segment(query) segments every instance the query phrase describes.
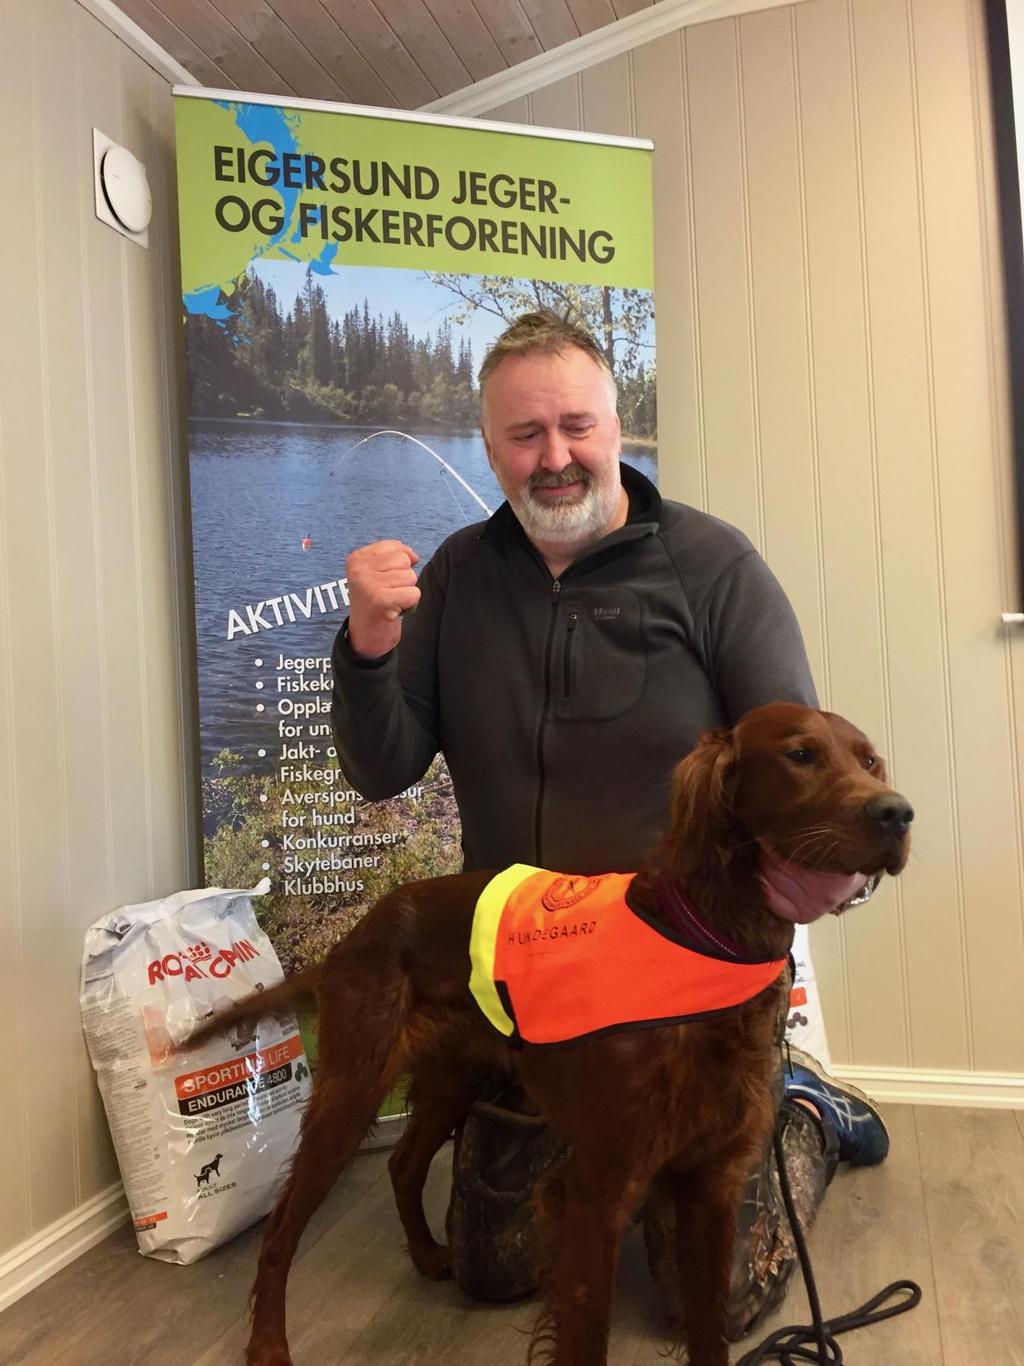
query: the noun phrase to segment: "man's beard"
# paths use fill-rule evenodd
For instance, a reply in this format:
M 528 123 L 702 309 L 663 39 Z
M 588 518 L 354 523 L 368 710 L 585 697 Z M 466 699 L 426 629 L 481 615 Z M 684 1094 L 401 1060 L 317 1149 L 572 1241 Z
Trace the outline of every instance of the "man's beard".
M 525 532 L 532 540 L 569 549 L 578 549 L 601 538 L 614 520 L 619 504 L 622 483 L 611 477 L 605 486 L 596 484 L 590 472 L 574 462 L 557 474 L 538 472 L 531 476 L 525 488 L 509 500 Z M 533 489 L 548 487 L 561 487 L 579 482 L 584 485 L 584 492 L 571 498 L 547 501 L 534 496 Z

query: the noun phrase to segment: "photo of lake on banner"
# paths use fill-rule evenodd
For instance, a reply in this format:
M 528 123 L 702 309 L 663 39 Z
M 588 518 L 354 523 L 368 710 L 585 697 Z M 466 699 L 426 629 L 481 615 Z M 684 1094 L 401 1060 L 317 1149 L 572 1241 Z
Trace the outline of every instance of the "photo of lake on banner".
M 206 292 L 187 314 L 190 466 L 203 770 L 225 747 L 241 756 L 241 771 L 250 770 L 251 742 L 265 735 L 270 706 L 244 685 L 257 658 L 326 656 L 345 611 L 337 591 L 349 552 L 378 538 L 399 538 L 416 549 L 422 566 L 445 536 L 497 509 L 503 497 L 488 462 L 480 431 L 476 372 L 489 346 L 516 316 L 541 306 L 572 313 L 593 331 L 616 377 L 627 458 L 653 477 L 657 473 L 653 296 L 649 291 L 335 264 L 256 259 L 228 294 Z

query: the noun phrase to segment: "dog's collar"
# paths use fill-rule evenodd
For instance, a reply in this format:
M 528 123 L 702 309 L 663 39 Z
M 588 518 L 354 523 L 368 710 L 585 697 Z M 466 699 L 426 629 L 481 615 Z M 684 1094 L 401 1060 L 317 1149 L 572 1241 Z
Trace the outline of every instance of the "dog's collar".
M 715 957 L 725 956 L 734 960 L 742 960 L 744 956 L 741 950 L 719 931 L 710 927 L 696 909 L 681 881 L 661 871 L 655 882 L 654 887 L 657 904 L 673 929 Z
M 703 949 L 712 956 L 719 957 L 723 956 L 736 961 L 745 960 L 742 951 L 719 930 L 711 928 L 697 910 L 680 880 L 660 872 L 654 882 L 655 897 L 660 910 L 671 928 L 694 946 Z M 862 905 L 870 899 L 880 883 L 882 874 L 878 873 L 867 878 L 862 887 L 830 912 L 838 916 L 852 907 Z

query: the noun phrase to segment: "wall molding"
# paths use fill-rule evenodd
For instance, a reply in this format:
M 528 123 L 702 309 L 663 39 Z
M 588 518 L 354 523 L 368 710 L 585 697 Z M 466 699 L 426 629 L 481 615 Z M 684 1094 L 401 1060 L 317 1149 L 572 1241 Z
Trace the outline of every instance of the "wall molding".
M 110 0 L 77 0 L 78 4 L 92 15 L 117 36 L 155 71 L 172 83 L 195 85 L 199 84 L 196 78 Z
M 129 1217 L 122 1184 L 118 1181 L 0 1257 L 0 1313 L 25 1295 L 108 1236 Z
M 960 1071 L 937 1071 L 905 1068 L 863 1067 L 833 1065 L 832 1073 L 837 1079 L 849 1081 L 879 1101 L 901 1104 L 989 1108 L 1024 1109 L 1024 1075 L 1009 1073 L 987 1073 Z
M 442 97 L 421 107 L 422 112 L 450 113 L 471 116 L 480 114 L 632 50 L 644 44 L 694 24 L 808 2 L 804 0 L 658 0 L 655 4 L 597 30 Z
M 477 115 L 619 55 L 689 25 L 802 3 L 808 0 L 657 0 L 657 3 L 606 26 L 422 106 L 420 112 Z M 200 82 L 110 0 L 76 0 L 79 4 L 102 23 L 161 75 L 174 84 L 200 86 Z

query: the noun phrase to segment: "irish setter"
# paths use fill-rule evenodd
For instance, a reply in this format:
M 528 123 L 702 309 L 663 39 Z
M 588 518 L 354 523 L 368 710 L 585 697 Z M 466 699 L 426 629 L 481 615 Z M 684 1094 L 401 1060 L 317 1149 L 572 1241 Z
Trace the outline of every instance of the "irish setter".
M 391 1179 L 412 1262 L 423 1275 L 441 1280 L 451 1272 L 448 1251 L 434 1240 L 423 1213 L 422 1193 L 431 1159 L 466 1115 L 480 1078 L 515 1071 L 528 1097 L 569 1147 L 569 1158 L 543 1184 L 536 1201 L 547 1265 L 546 1303 L 530 1350 L 562 1366 L 604 1366 L 620 1237 L 656 1175 L 674 1196 L 683 1281 L 681 1330 L 692 1366 L 725 1366 L 728 1280 L 738 1205 L 748 1171 L 769 1140 L 774 1118 L 771 1086 L 776 1057 L 774 1038 L 781 981 L 739 1007 L 687 1022 L 602 1034 L 565 1047 L 524 1047 L 517 1052 L 487 1023 L 469 990 L 469 938 L 476 900 L 493 873 L 472 872 L 402 886 L 381 899 L 319 966 L 249 1000 L 204 1028 L 198 1040 L 235 1021 L 275 1010 L 303 993 L 315 993 L 319 1007 L 319 1066 L 289 1179 L 265 1227 L 254 1289 L 248 1366 L 290 1366 L 284 1317 L 287 1273 L 304 1227 L 370 1129 L 383 1099 L 402 1075 L 411 1076 L 411 1118 L 390 1159 Z M 732 728 L 710 731 L 675 770 L 669 828 L 648 868 L 636 875 L 628 899 L 643 915 L 670 927 L 660 885 L 682 886 L 703 925 L 753 960 L 786 959 L 794 926 L 769 909 L 760 879 L 762 854 L 834 874 L 900 873 L 908 856 L 912 809 L 887 783 L 884 764 L 863 734 L 840 716 L 780 702 L 754 709 Z

